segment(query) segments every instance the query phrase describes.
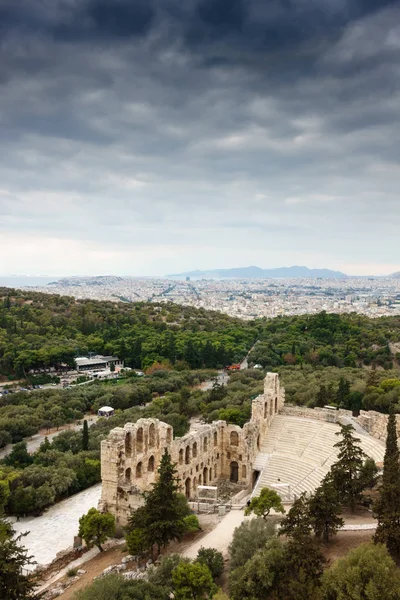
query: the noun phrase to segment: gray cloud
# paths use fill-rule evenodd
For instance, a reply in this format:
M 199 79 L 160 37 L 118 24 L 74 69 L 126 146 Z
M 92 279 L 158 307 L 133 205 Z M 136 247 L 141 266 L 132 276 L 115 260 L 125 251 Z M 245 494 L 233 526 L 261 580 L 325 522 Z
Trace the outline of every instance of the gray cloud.
M 367 2 L 333 1 L 270 2 L 231 0 L 128 2 L 62 0 L 45 2 L 23 0 L 19 3 L 3 0 L 0 4 L 0 121 L 2 149 L 0 168 L 0 235 L 9 248 L 32 239 L 38 254 L 32 260 L 28 253 L 11 253 L 0 271 L 32 271 L 40 256 L 40 272 L 47 272 L 59 258 L 60 272 L 78 273 L 80 266 L 72 249 L 86 243 L 97 250 L 89 268 L 100 273 L 111 264 L 120 273 L 163 273 L 189 268 L 257 264 L 265 267 L 293 263 L 340 268 L 348 264 L 371 264 L 371 270 L 400 265 L 396 251 L 400 212 L 397 208 L 399 118 L 398 64 L 400 51 L 400 9 L 395 2 Z M 140 265 L 129 260 L 140 252 Z M 60 239 L 58 256 L 52 240 Z

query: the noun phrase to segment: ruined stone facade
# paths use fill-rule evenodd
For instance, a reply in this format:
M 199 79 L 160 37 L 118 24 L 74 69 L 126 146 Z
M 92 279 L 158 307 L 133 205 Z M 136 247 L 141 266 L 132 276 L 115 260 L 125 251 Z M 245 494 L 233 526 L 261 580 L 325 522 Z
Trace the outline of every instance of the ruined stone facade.
M 220 421 L 216 421 L 180 438 L 173 438 L 173 430 L 171 426 L 156 419 L 140 419 L 134 424 L 128 423 L 123 427 L 114 428 L 101 444 L 101 461 L 102 493 L 100 508 L 112 512 L 116 517 L 119 524 L 124 525 L 133 509 L 141 505 L 143 501 L 142 492 L 149 490 L 157 475 L 157 471 L 163 452 L 167 449 L 177 467 L 182 489 L 188 499 L 196 500 L 198 485 L 217 485 L 227 481 L 233 482 L 244 488 L 250 488 L 254 482 L 253 466 L 262 442 L 276 413 L 284 406 L 284 390 L 280 386 L 278 374 L 268 373 L 264 381 L 264 393 L 252 401 L 252 413 L 250 422 L 246 423 L 243 428 Z

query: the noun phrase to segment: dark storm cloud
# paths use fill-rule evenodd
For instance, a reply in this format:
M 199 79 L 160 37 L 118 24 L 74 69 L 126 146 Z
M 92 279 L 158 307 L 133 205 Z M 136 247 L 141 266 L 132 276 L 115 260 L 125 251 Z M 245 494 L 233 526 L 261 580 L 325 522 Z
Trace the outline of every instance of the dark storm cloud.
M 0 232 L 88 241 L 107 247 L 144 245 L 156 240 L 164 249 L 182 243 L 176 254 L 189 262 L 203 253 L 205 238 L 212 249 L 203 256 L 211 263 L 217 248 L 231 257 L 267 266 L 270 248 L 287 248 L 289 253 L 304 252 L 305 259 L 282 259 L 277 262 L 307 262 L 321 244 L 326 248 L 328 260 L 343 260 L 354 252 L 384 261 L 394 255 L 400 216 L 396 209 L 398 182 L 399 89 L 400 13 L 398 3 L 333 0 L 147 0 L 0 0 L 0 122 L 3 153 L 0 169 Z M 386 228 L 385 246 L 377 238 L 377 222 Z M 355 230 L 337 244 L 332 232 Z M 177 272 L 193 264 L 165 268 Z

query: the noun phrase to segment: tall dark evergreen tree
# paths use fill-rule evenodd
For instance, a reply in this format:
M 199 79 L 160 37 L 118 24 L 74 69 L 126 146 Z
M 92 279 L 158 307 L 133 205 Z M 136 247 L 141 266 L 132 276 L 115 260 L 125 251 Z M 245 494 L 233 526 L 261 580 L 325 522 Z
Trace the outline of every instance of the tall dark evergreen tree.
M 337 490 L 336 490 L 331 478 L 327 476 L 316 490 L 309 502 L 309 508 L 312 521 L 312 525 L 317 538 L 322 538 L 325 543 L 329 542 L 332 536 L 336 534 L 339 528 L 343 526 L 344 522 L 339 515 L 341 511 L 341 504 Z
M 360 440 L 353 435 L 354 427 L 350 424 L 341 426 L 341 431 L 335 435 L 342 435 L 342 439 L 334 445 L 339 449 L 338 460 L 331 468 L 331 475 L 333 484 L 340 495 L 342 505 L 349 506 L 353 512 L 358 501 L 359 501 L 364 484 L 364 480 L 362 476 L 364 460 L 366 456 L 359 444 Z
M 25 534 L 21 534 L 16 536 L 8 524 L 0 520 L 0 531 L 2 534 L 0 537 L 0 598 L 6 600 L 25 600 L 37 598 L 34 593 L 34 589 L 36 584 L 32 575 L 25 575 L 22 570 L 33 563 L 32 558 L 21 544 L 21 540 Z
M 171 541 L 175 539 L 180 540 L 184 534 L 185 526 L 182 516 L 181 505 L 178 494 L 179 490 L 179 480 L 176 469 L 167 450 L 165 450 L 158 471 L 158 479 L 153 485 L 153 489 L 149 492 L 145 493 L 146 519 L 146 534 L 152 546 L 156 544 L 159 552 L 162 545 L 165 546 Z
M 82 450 L 86 452 L 89 448 L 89 432 L 87 420 L 86 419 L 83 421 L 82 440 Z
M 397 439 L 396 421 L 396 417 L 393 411 L 391 411 L 388 418 L 387 427 L 387 434 L 382 483 L 380 490 L 380 495 L 374 507 L 375 513 L 378 520 L 378 524 L 374 539 L 376 543 L 380 542 L 385 543 L 391 555 L 397 559 L 400 555 L 400 474 L 399 451 Z

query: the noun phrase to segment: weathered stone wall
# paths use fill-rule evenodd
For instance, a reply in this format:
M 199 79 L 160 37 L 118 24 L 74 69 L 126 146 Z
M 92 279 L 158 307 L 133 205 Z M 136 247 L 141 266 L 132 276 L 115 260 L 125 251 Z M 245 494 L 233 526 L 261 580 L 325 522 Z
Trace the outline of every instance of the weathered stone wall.
M 340 418 L 344 416 L 348 417 L 352 417 L 352 411 L 343 409 L 335 410 L 337 409 L 317 408 L 309 408 L 302 406 L 286 405 L 280 410 L 281 414 L 317 420 L 332 422 L 338 422 Z
M 196 499 L 197 485 L 216 485 L 223 481 L 230 481 L 246 488 L 251 487 L 253 475 L 252 466 L 259 451 L 262 441 L 276 413 L 282 409 L 284 402 L 284 391 L 280 386 L 278 374 L 268 373 L 264 381 L 264 393 L 252 401 L 252 418 L 243 428 L 220 421 L 216 421 L 180 438 L 173 439 L 173 430 L 171 426 L 156 419 L 140 419 L 134 424 L 128 423 L 123 427 L 113 429 L 101 445 L 101 460 L 102 494 L 100 507 L 113 513 L 121 525 L 125 524 L 131 511 L 143 503 L 142 492 L 150 489 L 151 485 L 155 480 L 160 461 L 165 449 L 170 453 L 172 460 L 176 463 L 182 490 L 189 499 Z

